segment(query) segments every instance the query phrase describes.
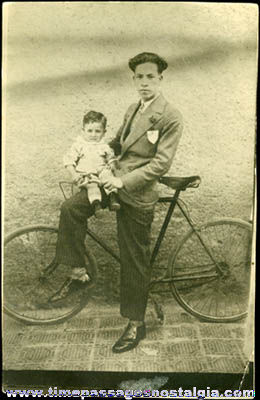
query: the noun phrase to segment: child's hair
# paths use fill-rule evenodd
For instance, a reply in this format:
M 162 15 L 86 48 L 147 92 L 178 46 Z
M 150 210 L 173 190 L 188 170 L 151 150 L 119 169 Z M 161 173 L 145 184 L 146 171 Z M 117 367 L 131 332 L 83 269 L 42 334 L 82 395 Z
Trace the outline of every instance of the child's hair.
M 84 115 L 83 120 L 83 128 L 88 123 L 98 122 L 102 123 L 104 130 L 106 129 L 107 119 L 102 113 L 91 110 L 88 113 Z

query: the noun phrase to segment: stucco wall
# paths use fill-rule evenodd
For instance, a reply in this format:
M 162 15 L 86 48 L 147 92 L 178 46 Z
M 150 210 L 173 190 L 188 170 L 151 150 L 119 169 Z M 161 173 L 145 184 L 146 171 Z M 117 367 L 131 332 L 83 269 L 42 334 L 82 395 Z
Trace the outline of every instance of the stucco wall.
M 6 133 L 4 138 L 5 228 L 6 233 L 22 225 L 40 222 L 57 224 L 62 197 L 56 182 L 67 177 L 62 164 L 62 156 L 80 130 L 83 113 L 90 108 L 100 110 L 106 114 L 109 122 L 108 135 L 113 136 L 121 123 L 125 111 L 129 104 L 137 100 L 127 63 L 128 59 L 139 52 L 146 51 L 158 52 L 168 60 L 169 67 L 165 74 L 162 89 L 166 98 L 183 114 L 185 128 L 171 171 L 173 175 L 181 176 L 199 174 L 202 179 L 201 188 L 186 191 L 183 196 L 192 209 L 192 216 L 200 222 L 220 216 L 240 217 L 249 220 L 252 210 L 255 124 L 256 60 L 257 10 L 256 5 L 236 4 L 197 4 L 191 3 L 181 4 L 167 3 L 155 4 L 128 4 L 51 3 L 9 4 L 5 10 L 5 36 L 4 71 L 6 79 L 3 125 Z M 178 218 L 176 228 L 170 228 L 170 233 L 174 236 L 182 231 L 183 224 Z M 168 241 L 168 245 L 162 249 L 162 263 L 175 242 Z M 105 221 L 114 232 L 115 228 L 113 216 L 107 214 Z M 111 262 L 102 254 L 97 252 L 101 266 Z M 161 214 L 155 218 L 154 235 L 161 218 Z M 102 231 L 104 222 L 91 221 Z M 109 234 L 109 241 L 115 245 L 117 237 Z M 112 268 L 110 272 L 117 281 L 118 271 Z

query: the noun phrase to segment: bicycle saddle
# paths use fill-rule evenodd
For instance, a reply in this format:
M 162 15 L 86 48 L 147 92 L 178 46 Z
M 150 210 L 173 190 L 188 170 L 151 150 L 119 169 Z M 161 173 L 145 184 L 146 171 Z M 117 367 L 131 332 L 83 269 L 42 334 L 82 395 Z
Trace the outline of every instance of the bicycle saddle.
M 200 176 L 180 177 L 163 176 L 159 179 L 159 183 L 161 183 L 173 189 L 178 190 L 185 190 L 190 187 L 194 188 L 198 187 L 201 181 L 201 180 Z

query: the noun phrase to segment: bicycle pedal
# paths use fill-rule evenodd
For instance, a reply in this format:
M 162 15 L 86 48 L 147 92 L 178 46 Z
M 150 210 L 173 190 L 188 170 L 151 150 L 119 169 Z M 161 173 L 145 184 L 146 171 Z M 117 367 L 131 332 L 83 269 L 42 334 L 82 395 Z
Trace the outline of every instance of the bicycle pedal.
M 158 322 L 162 325 L 164 324 L 164 314 L 162 310 L 163 309 L 161 309 L 157 311 L 157 318 Z
M 157 317 L 157 319 L 161 325 L 164 323 L 164 315 L 162 307 L 160 305 L 156 304 L 155 309 Z
M 165 324 L 164 323 L 164 315 L 161 316 L 163 317 L 157 317 L 158 321 L 160 324 L 161 325 Z

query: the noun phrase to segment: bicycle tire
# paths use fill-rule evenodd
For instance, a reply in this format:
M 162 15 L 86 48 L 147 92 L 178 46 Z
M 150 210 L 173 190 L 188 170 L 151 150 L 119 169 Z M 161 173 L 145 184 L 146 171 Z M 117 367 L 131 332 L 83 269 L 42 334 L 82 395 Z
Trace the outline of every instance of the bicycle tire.
M 91 277 L 91 283 L 84 289 L 83 284 L 75 293 L 68 296 L 65 300 L 61 300 L 53 304 L 48 301 L 53 293 L 61 286 L 70 272 L 70 267 L 61 264 L 54 268 L 50 274 L 49 279 L 43 278 L 43 269 L 50 264 L 54 257 L 55 253 L 57 238 L 57 228 L 45 225 L 32 225 L 17 230 L 7 235 L 4 241 L 3 304 L 4 311 L 11 317 L 24 323 L 35 325 L 49 325 L 63 322 L 69 319 L 81 311 L 87 304 L 96 281 L 97 277 L 97 266 L 95 258 L 89 249 L 86 246 L 86 260 L 87 270 Z
M 175 251 L 169 257 L 168 269 L 171 278 L 170 287 L 173 295 L 181 306 L 187 311 L 201 320 L 209 322 L 234 322 L 246 317 L 249 298 L 250 284 L 252 229 L 251 224 L 239 219 L 229 218 L 225 218 L 206 223 L 197 229 L 209 253 L 204 248 L 193 229 L 186 234 Z M 209 255 L 210 253 L 223 273 L 221 274 Z

